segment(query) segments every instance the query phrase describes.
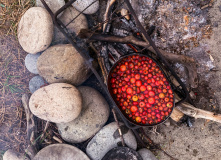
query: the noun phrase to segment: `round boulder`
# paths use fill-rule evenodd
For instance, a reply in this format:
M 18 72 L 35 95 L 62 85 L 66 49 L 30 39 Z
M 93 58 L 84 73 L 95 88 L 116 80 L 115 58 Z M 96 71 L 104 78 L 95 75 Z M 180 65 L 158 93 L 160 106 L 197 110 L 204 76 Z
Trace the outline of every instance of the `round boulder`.
M 109 106 L 105 99 L 104 98 L 99 92 L 92 88 L 91 87 L 82 86 L 77 88 L 80 92 L 82 96 L 83 103 L 82 108 L 82 110 L 80 114 L 77 118 L 72 121 L 68 123 L 61 123 L 57 124 L 59 132 L 64 140 L 71 143 L 79 143 L 84 141 L 88 139 L 101 129 L 108 119 L 109 115 Z
M 97 12 L 99 8 L 99 0 L 86 0 L 88 1 L 82 0 L 77 0 L 72 4 L 78 11 L 82 12 L 83 11 L 84 14 L 93 14 Z M 82 10 L 86 9 L 85 11 Z
M 69 33 L 73 33 L 77 34 L 79 33 L 81 29 L 88 29 L 88 23 L 85 15 L 84 14 L 80 14 L 79 10 L 78 12 L 74 7 L 70 7 L 68 8 L 67 8 L 59 19 L 65 26 L 67 25 L 66 29 L 67 28 L 69 32 Z M 61 31 L 56 27 L 54 27 L 54 32 L 53 43 L 57 43 L 62 42 L 60 43 L 67 41 L 65 37 Z M 78 16 L 73 22 L 72 20 L 77 16 Z
M 31 97 L 30 98 L 29 104 L 31 112 L 36 116 L 44 120 L 49 121 L 56 123 L 66 123 L 71 121 L 78 117 L 81 111 L 82 107 L 82 98 L 80 92 L 73 86 L 69 84 L 61 83 L 55 83 L 39 89 L 33 93 Z
M 2 158 L 4 158 L 1 160 L 31 160 L 23 154 L 16 152 L 10 149 L 8 150 L 4 153 L 4 154 Z
M 38 74 L 37 65 L 37 60 L 41 54 L 42 53 L 39 53 L 35 54 L 27 54 L 27 56 L 25 58 L 25 65 L 29 72 L 36 74 Z
M 73 146 L 66 144 L 53 144 L 46 147 L 39 151 L 33 159 L 34 160 L 68 160 L 90 160 L 86 154 L 77 148 Z
M 90 69 L 85 65 L 85 61 L 81 56 L 71 44 L 65 44 L 61 45 L 56 45 L 49 48 L 44 52 L 42 54 L 39 58 L 37 63 L 37 67 L 40 75 L 49 83 L 69 83 L 75 85 L 79 85 L 83 83 L 90 75 Z
M 65 5 L 65 1 L 63 0 L 45 0 L 46 3 L 52 11 L 53 13 L 57 13 L 55 12 L 58 11 L 61 7 Z M 44 6 L 41 1 L 42 0 L 36 0 L 36 6 L 39 7 L 43 7 L 44 9 Z M 62 13 L 58 16 L 59 18 L 62 14 Z
M 121 142 L 120 136 L 118 131 L 118 127 L 116 122 L 113 122 L 103 127 L 91 140 L 88 144 L 86 148 L 87 155 L 93 160 L 100 160 L 104 157 L 107 152 L 113 148 L 117 147 L 119 145 L 117 144 Z M 125 126 L 121 123 L 120 122 L 120 126 L 124 139 L 125 143 L 128 147 L 133 149 L 136 150 L 137 146 L 137 144 L 136 139 L 131 130 L 130 130 Z
M 53 23 L 52 19 L 50 15 L 47 11 L 46 9 L 39 7 L 33 7 L 29 9 L 28 9 L 22 17 L 18 25 L 18 40 L 23 49 L 27 52 L 33 54 L 43 51 L 48 48 L 51 43 L 53 35 Z

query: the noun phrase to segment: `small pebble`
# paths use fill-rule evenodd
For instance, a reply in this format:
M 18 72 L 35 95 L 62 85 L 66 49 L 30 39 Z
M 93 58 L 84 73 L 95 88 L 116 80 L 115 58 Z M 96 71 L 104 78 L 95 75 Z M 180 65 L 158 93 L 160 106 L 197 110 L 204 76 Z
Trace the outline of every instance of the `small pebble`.
M 38 74 L 37 65 L 37 61 L 39 57 L 41 54 L 42 53 L 39 53 L 35 54 L 28 54 L 25 58 L 25 65 L 29 72 L 36 74 Z
M 42 86 L 45 84 L 45 80 L 40 76 L 36 76 L 32 78 L 29 82 L 29 89 L 31 93 L 33 93 L 37 90 Z

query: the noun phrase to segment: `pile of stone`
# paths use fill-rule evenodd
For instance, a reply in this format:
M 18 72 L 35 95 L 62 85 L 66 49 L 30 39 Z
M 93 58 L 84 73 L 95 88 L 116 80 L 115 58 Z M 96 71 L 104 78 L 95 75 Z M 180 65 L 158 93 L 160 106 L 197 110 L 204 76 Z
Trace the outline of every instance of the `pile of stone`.
M 32 94 L 29 103 L 30 110 L 38 118 L 55 123 L 61 136 L 66 142 L 73 143 L 80 143 L 92 138 L 89 142 L 86 148 L 86 154 L 74 146 L 65 144 L 55 144 L 47 146 L 37 153 L 34 160 L 43 159 L 52 159 L 55 157 L 60 160 L 73 159 L 89 160 L 87 159 L 99 160 L 103 158 L 108 151 L 117 146 L 121 142 L 116 121 L 105 125 L 109 117 L 110 111 L 108 103 L 100 93 L 93 88 L 80 85 L 87 80 L 92 73 L 87 67 L 84 60 L 72 45 L 68 44 L 63 44 L 51 45 L 58 41 L 62 41 L 66 38 L 53 25 L 52 19 L 47 11 L 43 6 L 39 0 L 36 3 L 37 7 L 33 7 L 26 11 L 20 21 L 18 28 L 18 39 L 20 44 L 27 53 L 25 60 L 25 65 L 30 72 L 38 75 L 34 77 L 30 81 L 29 87 Z M 93 0 L 77 0 L 74 4 L 59 15 L 59 18 L 65 25 L 89 4 L 96 1 L 93 5 L 84 11 L 85 14 L 94 14 L 99 8 L 99 1 Z M 82 29 L 88 29 L 88 24 L 84 14 L 80 14 L 77 19 L 68 26 L 69 31 L 77 33 Z M 132 132 L 121 123 L 120 126 L 126 128 L 123 137 L 127 146 L 135 150 L 137 149 L 137 144 L 136 139 Z M 54 12 L 65 4 L 64 0 L 47 0 L 46 2 L 52 10 Z M 153 156 L 151 152 L 141 150 L 140 152 L 143 159 L 148 159 L 145 157 Z M 8 157 L 15 155 L 13 159 L 17 160 L 19 156 L 8 151 L 5 154 L 3 159 L 10 159 Z

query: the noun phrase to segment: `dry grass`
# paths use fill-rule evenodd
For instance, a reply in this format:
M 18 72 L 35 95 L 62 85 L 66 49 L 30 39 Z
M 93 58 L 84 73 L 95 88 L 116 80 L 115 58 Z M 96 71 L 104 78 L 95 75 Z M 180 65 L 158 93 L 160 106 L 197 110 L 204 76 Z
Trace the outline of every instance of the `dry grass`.
M 0 0 L 0 34 L 4 34 L 9 35 L 7 34 L 16 35 L 17 31 L 17 27 L 19 20 L 24 13 L 31 7 L 34 6 L 35 2 L 35 0 Z
M 24 151 L 27 145 L 26 140 L 26 124 L 24 112 L 23 108 L 21 104 L 21 97 L 22 93 L 29 93 L 28 87 L 28 83 L 32 75 L 26 70 L 24 63 L 24 59 L 27 53 L 24 52 L 20 47 L 17 40 L 14 36 L 0 36 L 0 43 L 1 41 L 0 50 L 0 134 L 0 151 L 4 151 L 10 148 L 16 151 Z
M 24 59 L 27 54 L 20 47 L 16 38 L 17 31 L 17 27 L 19 20 L 24 13 L 31 7 L 35 4 L 35 0 L 0 0 L 0 134 L 0 152 L 2 153 L 10 148 L 16 151 L 21 152 L 27 147 L 26 136 L 26 124 L 24 112 L 23 108 L 21 104 L 21 97 L 22 93 L 28 93 L 28 83 L 32 75 L 26 70 L 24 63 Z M 2 155 L 0 154 L 0 160 Z

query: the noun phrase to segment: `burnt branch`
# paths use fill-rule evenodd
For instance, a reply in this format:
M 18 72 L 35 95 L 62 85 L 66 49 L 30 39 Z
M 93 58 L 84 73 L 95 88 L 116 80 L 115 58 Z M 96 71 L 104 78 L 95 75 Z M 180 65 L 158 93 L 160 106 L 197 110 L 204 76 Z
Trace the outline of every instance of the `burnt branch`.
M 85 29 L 82 29 L 79 34 L 80 38 L 87 39 L 90 41 L 102 41 L 116 43 L 122 43 L 126 44 L 130 43 L 147 48 L 147 49 L 156 54 L 155 50 L 151 47 L 149 43 L 137 38 L 133 36 L 127 36 L 125 37 L 102 34 L 93 33 Z M 196 88 L 198 86 L 197 79 L 196 63 L 194 59 L 188 56 L 182 55 L 173 54 L 160 49 L 159 49 L 163 56 L 168 60 L 174 63 L 175 62 L 183 64 L 188 70 L 189 84 L 190 84 L 192 88 Z
M 104 84 L 108 85 L 107 84 L 107 82 L 108 72 L 106 68 L 105 61 L 104 63 L 104 59 L 101 55 L 100 57 L 100 54 L 93 45 L 94 44 L 90 43 L 90 46 L 96 54 L 97 56 L 98 62 L 101 69 L 104 80 Z
M 127 37 L 116 36 L 101 34 L 94 34 L 88 31 L 89 30 L 82 29 L 79 34 L 80 38 L 89 39 L 87 40 L 96 41 L 103 41 L 117 43 L 122 43 L 126 44 L 131 43 L 136 45 L 141 46 L 146 48 L 154 53 L 155 53 L 154 49 L 146 42 L 133 36 L 125 36 Z M 188 56 L 182 55 L 178 55 L 174 54 L 161 50 L 160 51 L 164 57 L 170 61 L 172 61 L 182 63 L 195 63 L 195 60 L 192 58 Z

